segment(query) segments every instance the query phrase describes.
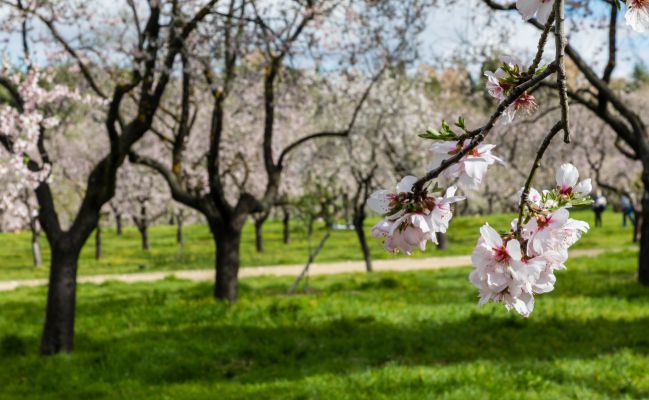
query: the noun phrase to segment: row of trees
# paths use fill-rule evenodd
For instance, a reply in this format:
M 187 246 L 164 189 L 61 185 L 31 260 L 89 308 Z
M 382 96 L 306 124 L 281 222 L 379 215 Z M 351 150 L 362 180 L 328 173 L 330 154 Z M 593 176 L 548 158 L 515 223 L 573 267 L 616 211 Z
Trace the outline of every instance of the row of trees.
M 257 228 L 259 250 L 263 249 L 262 229 L 273 208 L 280 208 L 287 222 L 293 205 L 306 203 L 326 220 L 341 197 L 364 250 L 369 271 L 372 266 L 364 235 L 365 203 L 373 189 L 406 174 L 421 173 L 425 168 L 428 151 L 414 134 L 445 117 L 465 115 L 467 127 L 481 123 L 489 104 L 463 69 L 448 70 L 441 76 L 431 69 L 412 70 L 418 59 L 417 44 L 433 1 L 373 2 L 304 0 L 280 3 L 251 0 L 127 1 L 108 15 L 95 13 L 91 5 L 52 1 L 34 3 L 19 0 L 3 2 L 5 13 L 2 29 L 22 41 L 22 58 L 7 74 L 17 79 L 0 79 L 13 117 L 25 116 L 33 108 L 58 119 L 55 125 L 43 117 L 29 135 L 30 146 L 18 146 L 14 131 L 0 131 L 5 152 L 27 161 L 28 179 L 2 203 L 7 210 L 17 203 L 15 193 L 23 193 L 26 212 L 21 211 L 26 224 L 36 227 L 36 217 L 52 251 L 47 309 L 41 349 L 43 355 L 73 350 L 78 254 L 92 233 L 98 231 L 101 216 L 108 210 L 118 222 L 128 215 L 141 232 L 145 248 L 148 227 L 165 208 L 169 193 L 175 202 L 203 216 L 211 229 L 215 247 L 215 298 L 236 301 L 241 230 L 251 215 Z M 512 177 L 520 178 L 539 135 L 546 133 L 555 110 L 543 110 L 529 120 L 494 128 L 496 151 L 508 163 L 482 188 L 485 200 L 465 207 L 485 212 L 503 209 L 519 188 L 506 192 Z M 38 81 L 46 89 L 32 100 L 21 84 L 35 75 L 34 58 L 47 48 L 48 68 L 55 72 L 50 79 Z M 47 95 L 61 87 L 68 90 L 54 108 Z M 566 52 L 580 72 L 584 62 L 569 45 Z M 598 86 L 607 98 L 597 109 L 618 103 Z M 612 125 L 604 119 L 616 134 L 632 125 Z M 551 153 L 557 160 L 565 158 L 566 148 Z M 571 96 L 589 96 L 589 92 L 570 90 Z M 514 6 L 485 2 L 495 8 L 510 9 Z M 604 169 L 600 181 L 614 178 Z M 622 169 L 633 180 L 633 167 Z M 639 100 L 626 96 L 624 105 Z M 587 150 L 581 159 L 590 166 Z M 613 85 L 609 71 L 604 83 Z M 184 211 L 175 214 L 181 225 Z M 594 119 L 584 117 L 584 127 Z

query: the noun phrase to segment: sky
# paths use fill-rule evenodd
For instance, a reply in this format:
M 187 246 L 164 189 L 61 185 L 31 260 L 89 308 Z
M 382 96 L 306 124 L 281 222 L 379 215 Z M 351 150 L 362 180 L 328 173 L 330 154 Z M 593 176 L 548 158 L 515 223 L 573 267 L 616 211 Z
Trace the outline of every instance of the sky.
M 420 62 L 441 68 L 453 67 L 460 60 L 465 63 L 473 74 L 477 75 L 485 58 L 495 53 L 515 55 L 524 61 L 532 58 L 535 52 L 539 34 L 536 29 L 522 20 L 517 12 L 492 11 L 479 0 L 460 0 L 449 6 L 444 0 L 430 12 L 427 28 L 420 37 Z M 642 34 L 634 32 L 626 26 L 622 14 L 618 20 L 619 50 L 618 66 L 613 76 L 624 77 L 631 75 L 634 65 L 640 63 L 649 66 L 649 33 Z M 574 16 L 568 15 L 567 28 L 571 45 L 577 49 L 584 58 L 602 68 L 606 58 L 607 34 L 605 29 L 591 26 L 591 21 L 585 24 L 582 18 L 578 28 L 573 24 Z M 10 38 L 5 37 L 2 46 L 6 55 L 13 61 L 18 61 L 22 55 L 20 41 L 16 35 Z M 554 51 L 552 41 L 549 41 L 546 55 L 551 57 Z M 102 3 L 114 0 L 92 0 Z M 596 10 L 595 14 L 602 13 L 607 10 Z M 591 4 L 600 4 L 591 0 Z
M 460 0 L 459 4 L 435 9 L 429 16 L 428 27 L 421 37 L 421 51 L 423 60 L 429 60 L 432 66 L 450 67 L 455 59 L 469 58 L 469 69 L 473 72 L 479 71 L 481 60 L 486 57 L 479 52 L 486 48 L 494 52 L 515 55 L 524 60 L 534 57 L 540 31 L 523 21 L 516 11 L 494 11 L 485 6 L 481 0 Z M 592 26 L 592 19 L 587 23 L 575 16 L 568 15 L 566 27 L 571 45 L 586 59 L 603 69 L 607 54 L 607 30 Z M 618 65 L 614 75 L 618 77 L 629 76 L 637 63 L 644 63 L 649 67 L 649 33 L 636 33 L 626 26 L 622 14 L 618 20 L 619 56 Z M 553 56 L 554 51 L 554 43 L 550 40 L 545 55 Z M 574 24 L 575 18 L 580 21 L 578 28 Z M 605 10 L 594 10 L 596 14 Z

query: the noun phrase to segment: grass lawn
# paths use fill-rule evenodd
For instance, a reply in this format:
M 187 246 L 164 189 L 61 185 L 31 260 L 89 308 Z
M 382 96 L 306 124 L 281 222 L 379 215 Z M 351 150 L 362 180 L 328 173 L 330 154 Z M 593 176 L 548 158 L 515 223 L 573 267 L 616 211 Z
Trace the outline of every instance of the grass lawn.
M 147 252 L 141 251 L 139 235 L 135 228 L 127 228 L 120 238 L 112 229 L 104 228 L 104 258 L 98 262 L 94 258 L 94 241 L 90 239 L 82 253 L 79 273 L 84 275 L 169 270 L 199 269 L 214 268 L 214 245 L 208 229 L 205 225 L 188 226 L 185 230 L 186 244 L 184 249 L 179 249 L 175 242 L 175 227 L 162 225 L 150 229 L 151 250 Z M 300 264 L 305 262 L 308 252 L 305 230 L 296 222 L 293 227 L 291 244 L 285 245 L 282 241 L 282 224 L 277 221 L 270 221 L 264 226 L 266 250 L 263 254 L 256 253 L 253 225 L 247 224 L 242 240 L 241 261 L 243 267 L 286 264 Z M 42 240 L 46 266 L 38 269 L 32 267 L 30 235 L 27 231 L 19 234 L 0 234 L 0 280 L 9 279 L 47 277 L 49 254 L 46 241 Z M 514 217 L 513 213 L 498 215 L 457 217 L 451 222 L 448 251 L 439 251 L 431 247 L 425 252 L 418 252 L 413 256 L 418 257 L 470 254 L 479 235 L 479 227 L 487 221 L 496 228 L 505 231 Z M 594 229 L 580 240 L 573 248 L 625 248 L 631 246 L 631 228 L 621 229 L 621 215 L 608 212 L 604 214 L 604 228 Z M 331 237 L 316 261 L 363 260 L 354 231 L 333 231 Z M 397 257 L 383 250 L 381 240 L 370 238 L 369 242 L 374 259 Z M 573 212 L 573 217 L 592 222 L 592 212 L 588 210 Z M 315 243 L 324 235 L 324 228 L 320 227 L 314 236 Z M 379 219 L 371 219 L 366 223 L 368 234 L 372 225 Z
M 568 271 L 559 272 L 556 291 L 538 297 L 536 309 L 528 320 L 508 312 L 501 306 L 492 305 L 476 310 L 477 293 L 467 281 L 468 268 L 406 273 L 353 274 L 311 278 L 309 293 L 292 296 L 284 295 L 292 278 L 256 278 L 242 281 L 241 301 L 235 305 L 219 304 L 211 299 L 212 286 L 170 279 L 148 284 L 107 283 L 99 286 L 83 285 L 79 288 L 76 354 L 42 359 L 36 355 L 43 316 L 45 288 L 26 288 L 0 294 L 0 359 L 0 398 L 5 399 L 314 399 L 560 399 L 649 398 L 649 290 L 635 283 L 636 251 L 591 258 L 570 259 Z

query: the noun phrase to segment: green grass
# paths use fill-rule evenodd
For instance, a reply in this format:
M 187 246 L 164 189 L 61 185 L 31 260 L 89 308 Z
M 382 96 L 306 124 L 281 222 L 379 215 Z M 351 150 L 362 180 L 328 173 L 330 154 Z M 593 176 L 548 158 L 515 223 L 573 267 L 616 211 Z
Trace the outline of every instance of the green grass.
M 104 228 L 104 258 L 99 261 L 94 261 L 94 241 L 89 240 L 82 253 L 79 273 L 84 275 L 152 271 L 214 268 L 214 247 L 212 238 L 207 227 L 203 225 L 188 226 L 185 230 L 186 244 L 185 249 L 179 249 L 175 242 L 175 226 L 153 226 L 150 233 L 151 249 L 148 253 L 141 250 L 139 234 L 134 228 L 127 228 L 120 238 L 113 230 Z M 241 259 L 242 266 L 247 267 L 265 265 L 298 264 L 304 263 L 307 257 L 308 247 L 304 230 L 297 224 L 293 224 L 291 244 L 282 244 L 282 224 L 277 221 L 268 221 L 264 227 L 266 249 L 263 254 L 256 253 L 253 227 L 250 223 L 245 228 L 242 240 Z M 0 234 L 0 253 L 3 258 L 0 264 L 0 279 L 43 278 L 48 276 L 47 262 L 49 258 L 48 247 L 44 239 L 45 267 L 37 269 L 32 266 L 30 236 L 27 232 L 16 234 Z M 426 252 L 416 252 L 413 257 L 424 257 L 469 254 L 479 235 L 479 228 L 486 220 L 497 229 L 505 230 L 514 217 L 513 213 L 498 215 L 457 217 L 451 222 L 448 251 L 439 251 L 430 246 Z M 608 212 L 604 214 L 604 228 L 594 229 L 580 240 L 574 248 L 625 248 L 631 246 L 631 228 L 621 229 L 621 215 Z M 363 260 L 354 231 L 333 231 L 331 237 L 316 261 Z M 380 240 L 369 238 L 373 258 L 380 259 L 396 257 L 384 251 Z M 592 213 L 588 210 L 573 212 L 573 217 L 592 222 Z M 324 228 L 320 226 L 314 236 L 316 243 L 324 234 Z M 377 219 L 371 219 L 366 223 L 368 233 Z
M 476 310 L 477 293 L 467 280 L 468 268 L 425 272 L 354 274 L 311 278 L 309 293 L 292 296 L 284 294 L 292 278 L 255 278 L 242 281 L 241 301 L 233 306 L 211 300 L 212 285 L 173 280 L 131 285 L 116 283 L 79 286 L 76 353 L 42 359 L 36 353 L 42 323 L 45 288 L 25 288 L 0 295 L 0 360 L 0 399 L 45 399 L 251 399 L 560 399 L 649 398 L 649 290 L 636 284 L 635 272 L 637 252 L 627 252 L 570 260 L 568 271 L 558 273 L 557 290 L 537 297 L 536 309 L 528 320 L 507 312 L 497 304 Z

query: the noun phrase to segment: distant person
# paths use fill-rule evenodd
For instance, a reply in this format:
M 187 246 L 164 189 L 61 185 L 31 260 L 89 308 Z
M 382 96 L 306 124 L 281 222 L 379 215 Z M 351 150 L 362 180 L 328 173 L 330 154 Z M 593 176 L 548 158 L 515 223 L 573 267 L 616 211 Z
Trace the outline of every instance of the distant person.
M 631 196 L 628 192 L 624 192 L 621 196 L 620 201 L 621 208 L 623 216 L 623 227 L 627 227 L 627 217 L 631 223 L 631 224 L 635 226 L 635 216 L 633 202 Z
M 602 215 L 605 210 L 607 206 L 607 200 L 600 190 L 597 190 L 594 197 L 593 209 L 595 216 L 595 227 L 602 227 Z

